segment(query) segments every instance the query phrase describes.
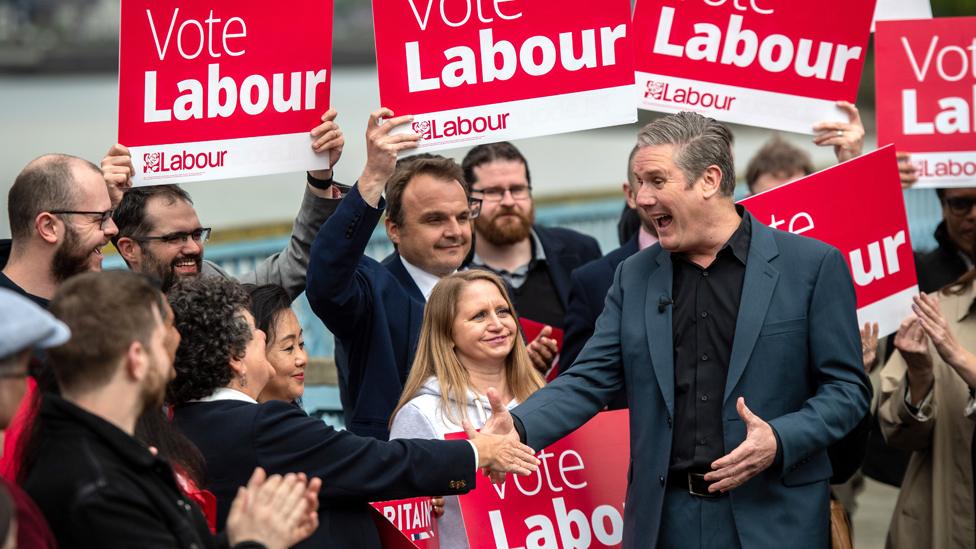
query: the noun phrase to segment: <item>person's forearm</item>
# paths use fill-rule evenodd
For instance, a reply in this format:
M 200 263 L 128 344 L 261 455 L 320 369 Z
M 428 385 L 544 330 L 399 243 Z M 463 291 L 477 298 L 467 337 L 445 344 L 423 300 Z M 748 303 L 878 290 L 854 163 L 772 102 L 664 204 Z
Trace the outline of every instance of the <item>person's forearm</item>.
M 952 360 L 947 362 L 966 383 L 971 388 L 976 387 L 976 355 L 965 349 L 960 348 L 959 352 L 957 352 Z
M 366 168 L 362 173 L 357 183 L 360 194 L 365 202 L 373 208 L 378 208 L 379 203 L 386 183 L 387 178 L 381 175 L 377 174 Z
M 932 387 L 934 382 L 934 376 L 931 371 L 920 372 L 909 369 L 907 372 L 908 383 L 910 392 L 910 399 L 913 406 L 918 406 L 928 394 Z

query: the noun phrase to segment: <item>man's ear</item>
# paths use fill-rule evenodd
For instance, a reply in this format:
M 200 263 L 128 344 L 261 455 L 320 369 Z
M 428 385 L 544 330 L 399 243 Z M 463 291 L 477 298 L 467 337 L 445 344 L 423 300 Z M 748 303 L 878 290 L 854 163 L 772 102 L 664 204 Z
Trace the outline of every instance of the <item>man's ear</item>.
M 396 246 L 398 246 L 400 242 L 399 229 L 398 225 L 394 222 L 387 216 L 385 219 L 385 226 L 388 237 L 391 242 Z
M 128 375 L 132 380 L 141 381 L 148 375 L 149 363 L 148 353 L 143 344 L 137 340 L 130 343 L 125 356 L 125 367 Z
M 711 198 L 721 192 L 722 171 L 717 165 L 710 165 L 705 170 L 700 179 L 702 187 L 702 194 L 705 199 Z
M 50 244 L 55 244 L 59 242 L 67 228 L 63 226 L 63 223 L 59 223 L 59 218 L 54 214 L 47 212 L 42 212 L 34 219 L 34 229 L 41 239 Z
M 622 191 L 624 192 L 627 205 L 630 209 L 637 209 L 636 198 L 636 191 L 628 182 L 622 184 Z
M 142 252 L 141 247 L 138 242 L 128 237 L 119 237 L 115 244 L 116 248 L 127 264 L 131 265 L 135 264 L 137 265 L 141 263 L 141 258 Z

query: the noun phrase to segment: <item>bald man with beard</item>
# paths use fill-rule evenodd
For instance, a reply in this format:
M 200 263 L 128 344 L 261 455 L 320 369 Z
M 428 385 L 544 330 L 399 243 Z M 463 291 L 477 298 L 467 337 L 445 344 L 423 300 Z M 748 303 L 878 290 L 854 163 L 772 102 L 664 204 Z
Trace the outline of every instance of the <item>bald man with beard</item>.
M 9 259 L 0 274 L 0 286 L 17 292 L 45 308 L 62 282 L 74 275 L 89 271 L 101 271 L 102 249 L 118 231 L 112 217 L 112 205 L 100 170 L 90 162 L 77 157 L 61 154 L 47 154 L 32 161 L 20 172 L 8 194 L 8 214 L 12 237 Z

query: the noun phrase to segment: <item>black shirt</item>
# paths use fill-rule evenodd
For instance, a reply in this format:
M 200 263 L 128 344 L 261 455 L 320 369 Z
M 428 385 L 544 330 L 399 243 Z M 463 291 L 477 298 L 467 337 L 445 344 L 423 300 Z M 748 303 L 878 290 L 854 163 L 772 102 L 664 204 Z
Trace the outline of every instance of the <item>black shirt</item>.
M 201 549 L 227 546 L 227 537 L 211 535 L 200 510 L 179 491 L 172 469 L 166 461 L 152 454 L 147 447 L 114 425 L 53 394 L 44 394 L 35 434 L 41 441 L 23 488 L 35 501 L 46 517 L 61 547 L 196 547 Z M 236 547 L 265 547 L 260 544 L 245 542 Z
M 11 290 L 29 299 L 46 310 L 49 305 L 49 300 L 34 295 L 27 292 L 8 277 L 4 273 L 0 272 L 0 288 L 3 288 Z
M 672 321 L 674 353 L 675 397 L 674 435 L 670 465 L 670 471 L 709 471 L 711 462 L 725 455 L 723 432 L 722 405 L 751 235 L 751 226 L 748 216 L 744 218 L 710 266 L 703 268 L 679 254 L 674 254 L 672 293 L 673 306 Z

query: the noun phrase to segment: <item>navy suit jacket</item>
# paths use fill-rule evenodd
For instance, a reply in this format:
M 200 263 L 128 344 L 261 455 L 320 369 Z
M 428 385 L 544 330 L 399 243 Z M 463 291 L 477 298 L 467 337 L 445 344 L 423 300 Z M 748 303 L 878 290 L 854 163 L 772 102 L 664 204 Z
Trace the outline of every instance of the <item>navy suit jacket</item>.
M 855 296 L 849 271 L 839 251 L 821 242 L 768 228 L 753 219 L 751 240 L 723 400 L 724 451 L 731 452 L 745 439 L 746 429 L 735 408 L 740 395 L 755 414 L 770 424 L 778 436 L 780 460 L 729 493 L 741 546 L 751 548 L 827 548 L 829 540 L 829 480 L 832 472 L 826 449 L 854 428 L 867 412 L 872 392 L 862 367 Z M 630 408 L 631 465 L 629 470 L 624 529 L 624 548 L 654 546 L 657 541 L 671 453 L 674 406 L 674 360 L 671 307 L 659 310 L 659 297 L 672 295 L 672 256 L 658 244 L 629 258 L 619 266 L 594 333 L 572 368 L 513 410 L 530 446 L 541 449 L 567 434 L 600 411 L 621 388 L 625 391 Z
M 387 440 L 389 421 L 411 366 L 422 322 L 425 300 L 396 253 L 381 263 L 364 255 L 367 244 L 381 216 L 385 203 L 381 202 L 379 209 L 370 207 L 354 186 L 319 232 L 312 246 L 306 294 L 312 309 L 335 336 L 335 360 L 338 372 L 340 395 L 346 426 L 352 433 Z
M 618 265 L 626 259 L 639 251 L 638 237 L 634 236 L 628 242 L 604 256 L 591 261 L 576 269 L 572 273 L 564 327 L 565 332 L 563 346 L 560 353 L 560 373 L 565 372 L 574 362 L 585 344 L 592 335 L 597 318 L 603 312 L 605 300 Z
M 270 474 L 300 472 L 322 479 L 319 513 L 320 525 L 314 534 L 298 546 L 338 548 L 381 548 L 367 502 L 430 495 L 459 494 L 476 485 L 474 453 L 468 441 L 404 440 L 385 442 L 336 430 L 289 403 L 275 400 L 262 404 L 225 400 L 213 402 L 194 402 L 175 407 L 173 424 L 199 448 L 207 463 L 207 488 L 216 496 L 218 504 L 217 530 L 224 528 L 230 505 L 240 486 L 246 485 L 255 467 L 261 466 Z
M 547 266 L 550 277 L 559 296 L 564 310 L 568 307 L 570 291 L 570 278 L 573 271 L 584 264 L 601 257 L 601 252 L 598 242 L 592 237 L 570 229 L 555 227 L 546 227 L 534 224 L 533 229 L 538 237 L 545 254 Z

